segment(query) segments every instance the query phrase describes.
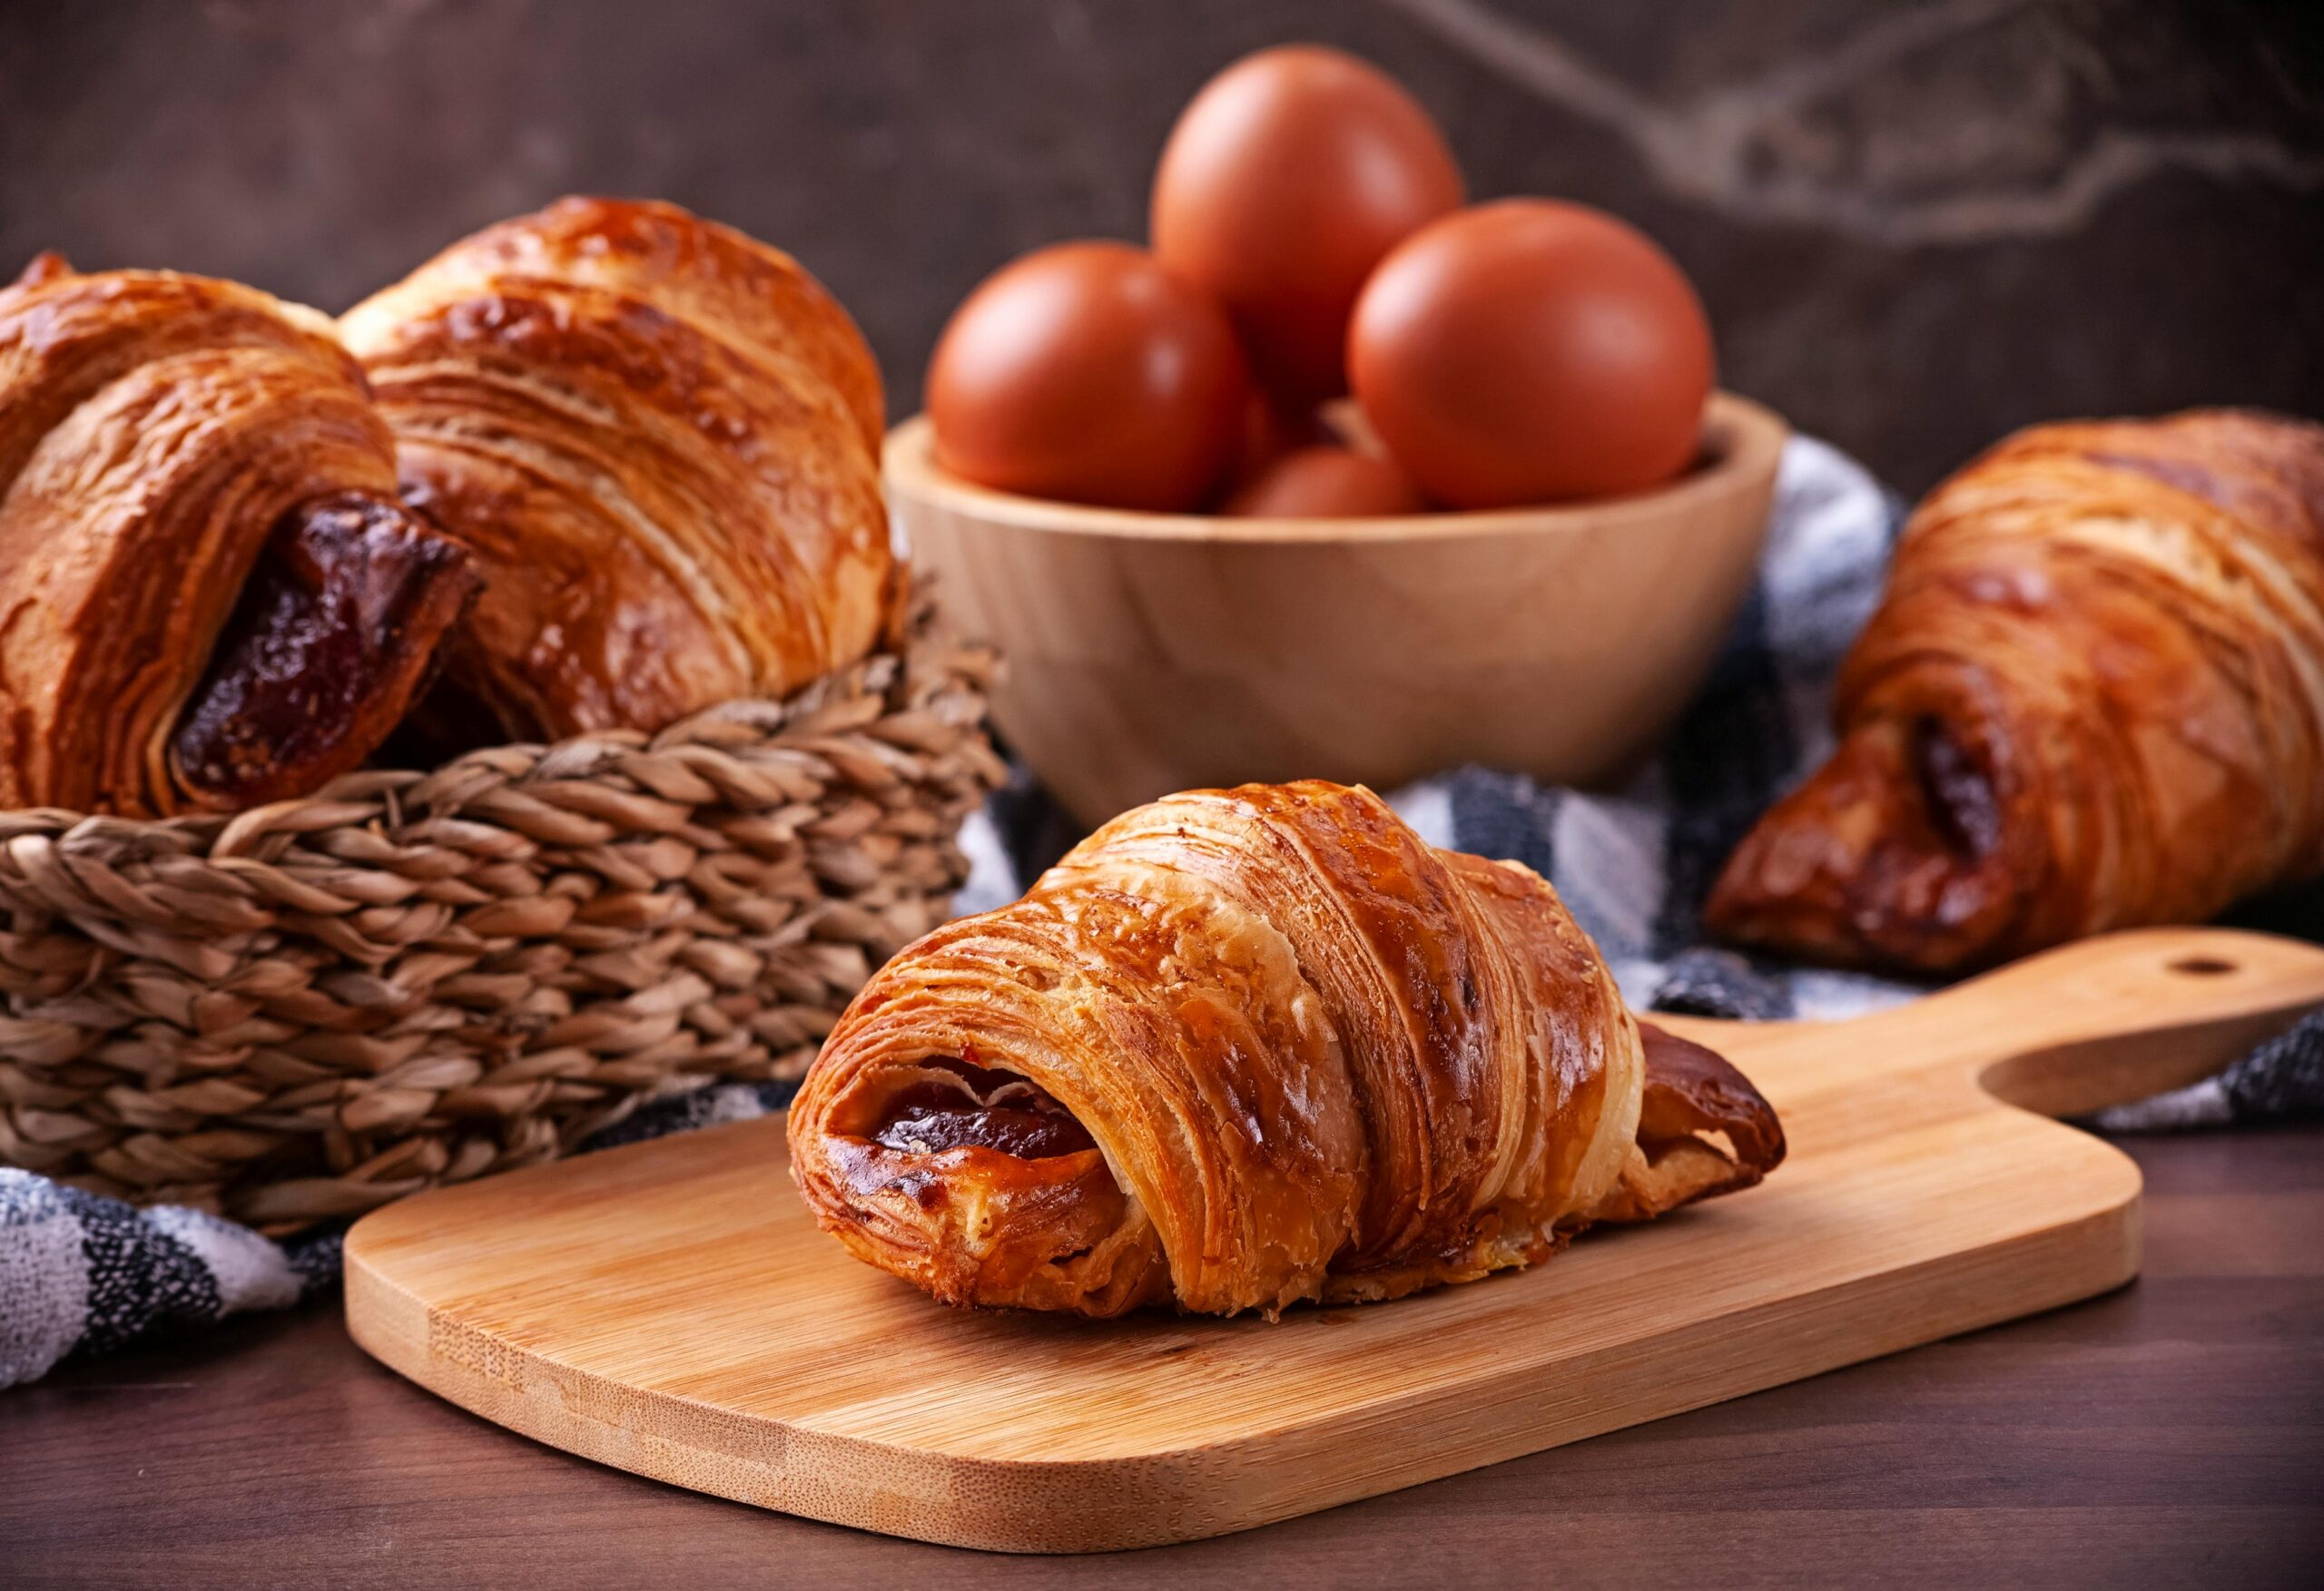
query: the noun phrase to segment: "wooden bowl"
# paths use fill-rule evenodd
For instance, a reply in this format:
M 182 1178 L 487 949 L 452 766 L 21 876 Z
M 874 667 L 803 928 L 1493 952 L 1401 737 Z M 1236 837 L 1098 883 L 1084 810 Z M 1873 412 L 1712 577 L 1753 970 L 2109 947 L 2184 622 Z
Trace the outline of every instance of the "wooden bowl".
M 991 641 L 1006 659 L 993 704 L 1001 732 L 1078 819 L 1093 825 L 1135 804 L 1182 788 L 1315 776 L 1386 788 L 1468 762 L 1522 771 L 1556 783 L 1602 784 L 1636 766 L 1699 686 L 1752 579 L 1787 427 L 1762 406 L 1720 392 L 1708 408 L 1702 462 L 1672 485 L 1627 497 L 1548 507 L 1342 521 L 1253 519 L 1119 511 L 1031 499 L 970 485 L 936 466 L 925 416 L 893 430 L 884 451 L 891 512 L 917 563 L 935 573 L 944 612 L 966 639 Z

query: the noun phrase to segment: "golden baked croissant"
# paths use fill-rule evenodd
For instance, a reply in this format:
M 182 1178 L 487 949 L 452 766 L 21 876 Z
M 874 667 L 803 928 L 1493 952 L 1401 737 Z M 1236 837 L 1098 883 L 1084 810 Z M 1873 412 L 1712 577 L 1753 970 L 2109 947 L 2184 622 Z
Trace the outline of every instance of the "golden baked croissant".
M 160 272 L 78 273 L 47 254 L 0 294 L 0 806 L 49 805 L 141 816 L 234 808 L 305 793 L 364 760 L 400 718 L 476 584 L 464 553 L 398 501 L 392 438 L 328 319 L 233 283 Z
M 1936 488 L 1905 525 L 1884 602 L 1844 663 L 1835 710 L 1841 742 L 1828 763 L 1764 816 L 1727 864 L 1706 908 L 1714 932 L 1816 958 L 1949 973 L 2115 928 L 2203 920 L 2252 890 L 2324 871 L 2324 427 L 2252 413 L 2211 410 L 2156 420 L 2047 425 L 2012 437 Z
M 1429 848 L 1368 790 L 1313 781 L 1179 794 L 1126 813 L 1090 836 L 1013 906 L 940 928 L 877 973 L 836 1026 L 791 1108 L 792 1171 L 822 1224 L 855 1253 L 953 1304 L 1009 1305 L 1108 1316 L 1164 1301 L 1201 1313 L 1380 1299 L 1539 1262 L 1591 1221 L 1642 1219 L 1697 1197 L 1756 1183 L 1783 1154 L 1780 1125 L 1750 1085 L 1716 1056 L 1635 1025 L 1596 950 L 1544 881 L 1522 867 Z
M 446 690 L 516 737 L 551 738 L 610 727 L 654 728 L 724 698 L 781 693 L 866 653 L 889 619 L 892 563 L 878 475 L 883 407 L 877 366 L 846 312 L 790 257 L 668 204 L 570 199 L 469 237 L 342 317 L 340 332 L 364 362 L 399 443 L 405 496 L 480 557 L 488 584 L 447 662 Z

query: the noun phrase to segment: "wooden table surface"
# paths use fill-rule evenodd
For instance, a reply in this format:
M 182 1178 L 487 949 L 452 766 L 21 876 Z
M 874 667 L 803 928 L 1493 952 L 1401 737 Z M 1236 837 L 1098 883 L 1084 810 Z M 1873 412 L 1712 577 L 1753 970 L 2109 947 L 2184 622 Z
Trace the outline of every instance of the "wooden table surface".
M 2146 1272 L 2131 1289 L 2081 1305 L 1650 1425 L 1237 1537 L 1152 1551 L 1078 1559 L 1005 1558 L 890 1540 L 693 1495 L 541 1449 L 437 1400 L 369 1361 L 347 1341 L 334 1305 L 235 1322 L 192 1347 L 139 1351 L 72 1366 L 41 1384 L 0 1394 L 0 1586 L 714 1586 L 802 1582 L 976 1586 L 1193 1584 L 1263 1586 L 1379 1584 L 1745 1586 L 1824 1583 L 2319 1586 L 2324 1570 L 2324 1128 L 2124 1142 L 2149 1176 Z

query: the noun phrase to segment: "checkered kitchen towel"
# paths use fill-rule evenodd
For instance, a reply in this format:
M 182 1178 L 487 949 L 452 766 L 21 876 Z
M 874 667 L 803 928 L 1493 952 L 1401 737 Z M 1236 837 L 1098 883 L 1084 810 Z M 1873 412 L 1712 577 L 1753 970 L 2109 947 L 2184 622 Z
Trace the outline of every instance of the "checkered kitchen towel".
M 1620 796 L 1581 795 L 1489 771 L 1463 770 L 1396 793 L 1393 803 L 1432 842 L 1523 861 L 1549 878 L 1605 952 L 1629 997 L 1640 1007 L 1753 1018 L 1846 1016 L 1909 999 L 1923 987 L 1868 977 L 1790 967 L 1702 945 L 1696 913 L 1715 870 L 1754 817 L 1830 749 L 1826 707 L 1837 663 L 1876 601 L 1901 506 L 1855 464 L 1823 444 L 1804 437 L 1789 443 L 1761 575 L 1708 685 L 1656 762 Z M 20 1172 L 0 1170 L 0 1387 L 38 1377 L 65 1354 L 200 1327 L 236 1311 L 284 1307 L 332 1284 L 340 1268 L 336 1233 L 281 1245 L 226 1222 L 182 1209 L 137 1210 Z M 2318 1015 L 2201 1085 L 2109 1114 L 2097 1125 L 2118 1129 L 2216 1124 L 2324 1113 L 2324 1014 Z M 1061 813 L 1027 781 L 1000 793 L 963 836 L 976 869 L 958 906 L 968 912 L 1002 904 L 1077 837 Z M 763 1114 L 785 1103 L 787 1086 L 723 1085 L 639 1112 L 600 1142 L 624 1142 Z M 2324 940 L 2324 890 L 2278 908 L 2267 925 Z

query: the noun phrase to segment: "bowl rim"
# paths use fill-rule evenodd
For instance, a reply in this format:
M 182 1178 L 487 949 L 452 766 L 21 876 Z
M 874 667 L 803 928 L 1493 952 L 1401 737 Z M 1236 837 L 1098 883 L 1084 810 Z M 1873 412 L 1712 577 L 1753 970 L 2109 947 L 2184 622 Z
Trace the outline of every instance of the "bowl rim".
M 882 446 L 882 470 L 891 496 L 931 502 L 978 519 L 1032 530 L 1102 535 L 1123 538 L 1230 543 L 1407 540 L 1518 531 L 1532 534 L 1604 529 L 1627 523 L 1659 520 L 1772 477 L 1791 428 L 1775 410 L 1720 388 L 1706 401 L 1704 431 L 1724 433 L 1733 440 L 1710 464 L 1667 484 L 1631 494 L 1525 507 L 1341 519 L 1296 519 L 1147 511 L 1057 502 L 986 487 L 953 476 L 934 462 L 932 424 L 923 412 L 891 428 Z

